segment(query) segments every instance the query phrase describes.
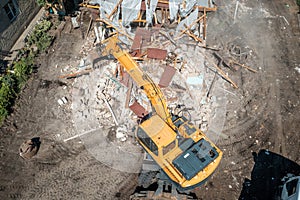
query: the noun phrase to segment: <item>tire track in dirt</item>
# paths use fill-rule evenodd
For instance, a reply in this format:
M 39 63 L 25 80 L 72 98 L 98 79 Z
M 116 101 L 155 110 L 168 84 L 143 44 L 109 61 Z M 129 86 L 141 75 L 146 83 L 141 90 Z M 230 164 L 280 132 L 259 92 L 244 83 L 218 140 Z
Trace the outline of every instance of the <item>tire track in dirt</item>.
M 1 179 L 0 184 L 0 199 L 41 199 L 45 200 L 50 199 L 115 199 L 115 193 L 119 191 L 119 186 L 124 185 L 132 179 L 128 174 L 122 173 L 111 169 L 105 166 L 94 158 L 88 153 L 78 139 L 67 143 L 63 143 L 58 135 L 64 135 L 67 129 L 70 133 L 74 131 L 70 120 L 72 114 L 67 107 L 58 107 L 57 98 L 68 95 L 68 91 L 59 86 L 61 85 L 55 84 L 56 77 L 62 73 L 61 70 L 72 62 L 74 67 L 78 59 L 77 54 L 81 48 L 82 42 L 77 37 L 76 29 L 73 33 L 56 40 L 53 48 L 49 49 L 49 53 L 44 55 L 39 58 L 40 66 L 39 71 L 27 84 L 20 95 L 20 99 L 16 104 L 15 111 L 5 122 L 0 131 L 1 136 L 0 145 L 0 175 Z M 18 153 L 18 149 L 21 143 L 25 140 L 33 137 L 35 135 L 41 137 L 42 144 L 38 154 L 30 160 L 26 161 L 19 157 Z M 121 192 L 125 199 L 130 195 L 129 190 Z M 48 86 L 41 85 L 41 81 L 45 80 L 52 83 Z M 71 81 L 64 80 L 68 85 Z M 60 50 L 54 48 L 61 47 Z M 60 55 L 63 50 L 64 55 Z
M 283 67 L 279 67 L 276 72 L 271 70 L 271 72 L 275 72 L 271 75 L 278 78 L 272 81 L 272 86 L 270 89 L 270 93 L 271 97 L 275 97 L 269 106 L 274 109 L 275 120 L 276 130 L 275 150 L 284 156 L 288 156 L 286 148 L 286 135 L 284 131 L 282 113 L 283 115 L 282 109 L 283 104 L 281 97 L 281 91 L 287 90 L 281 84 L 281 79 L 285 79 L 287 74 L 286 71 L 290 64 L 289 61 L 292 61 L 294 55 L 293 50 L 288 48 L 290 41 L 285 38 L 289 38 L 288 34 L 290 34 L 294 30 L 289 26 L 286 27 L 287 24 L 285 16 L 288 9 L 284 9 L 287 4 L 289 4 L 289 1 L 280 1 L 276 0 L 270 2 L 270 8 L 277 17 L 273 22 L 278 29 L 273 31 L 277 33 L 276 36 L 278 38 L 274 38 L 274 41 L 278 41 L 284 49 L 278 50 L 276 49 L 275 55 L 280 58 L 285 58 L 283 59 L 277 59 L 277 62 L 281 63 Z M 269 64 L 272 66 L 279 64 L 274 62 Z M 282 20 L 283 17 L 285 20 Z
M 215 13 L 217 22 L 212 33 L 208 34 L 210 36 L 216 35 L 212 44 L 222 44 L 226 49 L 226 42 L 230 41 L 239 45 L 248 45 L 256 54 L 245 63 L 259 71 L 255 74 L 250 74 L 244 71 L 240 73 L 231 74 L 231 78 L 238 83 L 240 89 L 233 91 L 229 87 L 228 90 L 237 95 L 229 95 L 229 103 L 227 106 L 227 112 L 226 125 L 223 132 L 230 136 L 228 140 L 223 140 L 220 144 L 224 153 L 223 161 L 212 180 L 216 186 L 221 180 L 226 186 L 221 186 L 217 189 L 208 185 L 205 186 L 207 190 L 211 190 L 209 194 L 203 193 L 199 195 L 213 199 L 222 196 L 228 197 L 228 199 L 233 199 L 238 197 L 243 182 L 246 177 L 250 178 L 251 171 L 254 163 L 252 157 L 251 152 L 256 152 L 261 149 L 269 149 L 285 156 L 291 151 L 291 147 L 287 146 L 286 133 L 286 129 L 289 129 L 285 115 L 284 104 L 288 95 L 282 95 L 286 92 L 288 94 L 294 91 L 292 88 L 285 88 L 288 84 L 282 82 L 288 78 L 288 69 L 295 70 L 290 68 L 288 62 L 292 58 L 284 58 L 293 52 L 288 51 L 289 46 L 286 42 L 290 37 L 283 34 L 284 30 L 280 30 L 284 21 L 275 15 L 280 11 L 284 10 L 284 2 L 275 1 L 276 7 L 266 0 L 262 2 L 240 1 L 241 5 L 236 23 L 226 23 L 232 20 L 232 10 L 227 8 L 234 8 L 235 2 L 225 1 L 220 1 L 220 5 L 227 5 L 222 7 Z M 225 33 L 221 35 L 214 34 L 213 31 Z M 291 119 L 290 123 L 294 124 L 296 122 Z M 290 157 L 296 158 L 293 153 Z M 295 138 L 294 134 L 290 138 Z M 216 195 L 211 195 L 212 191 Z M 287 12 L 285 15 L 288 18 Z

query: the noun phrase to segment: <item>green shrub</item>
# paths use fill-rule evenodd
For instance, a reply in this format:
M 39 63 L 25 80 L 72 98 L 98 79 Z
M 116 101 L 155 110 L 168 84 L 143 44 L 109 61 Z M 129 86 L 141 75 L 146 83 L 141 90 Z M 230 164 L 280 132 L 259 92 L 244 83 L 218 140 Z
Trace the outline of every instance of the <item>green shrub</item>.
M 45 7 L 46 1 L 47 0 L 36 0 L 36 1 L 38 5 L 43 7 L 44 5 Z
M 39 51 L 44 51 L 51 45 L 53 38 L 54 37 L 49 36 L 47 32 L 50 28 L 51 28 L 52 24 L 50 21 L 44 20 L 35 26 L 35 27 L 32 33 L 28 36 L 27 41 L 27 45 L 31 46 L 35 44 Z
M 33 53 L 29 53 L 26 57 L 23 57 L 18 61 L 14 63 L 13 68 L 14 74 L 17 80 L 19 90 L 24 84 L 25 84 L 29 77 L 32 72 L 33 67 L 34 63 L 34 57 Z
M 13 75 L 8 74 L 0 78 L 0 123 L 9 113 L 10 109 L 13 104 L 14 99 L 16 96 L 15 88 L 16 86 L 16 82 L 13 76 Z
M 37 24 L 32 33 L 27 37 L 27 41 L 26 43 L 27 47 L 19 51 L 19 55 L 16 62 L 14 62 L 11 68 L 9 68 L 10 73 L 5 74 L 0 77 L 0 124 L 10 112 L 18 93 L 24 85 L 30 76 L 32 72 L 34 64 L 34 59 L 36 52 L 29 50 L 34 46 L 38 47 L 38 51 L 44 51 L 51 45 L 53 38 L 48 35 L 47 31 L 51 28 L 52 24 L 50 21 L 44 20 Z

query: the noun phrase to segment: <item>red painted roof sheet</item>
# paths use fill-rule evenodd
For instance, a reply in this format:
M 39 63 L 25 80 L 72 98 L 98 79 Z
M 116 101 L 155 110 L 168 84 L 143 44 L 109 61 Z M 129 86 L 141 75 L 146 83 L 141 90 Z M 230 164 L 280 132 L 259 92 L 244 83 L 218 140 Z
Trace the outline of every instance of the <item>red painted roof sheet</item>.
M 148 113 L 148 111 L 136 101 L 131 105 L 129 107 L 137 116 L 141 118 L 147 115 Z
M 167 50 L 164 50 L 156 48 L 148 48 L 147 51 L 147 57 L 150 58 L 163 60 L 166 59 L 167 54 Z
M 172 79 L 176 72 L 176 69 L 175 68 L 170 66 L 166 66 L 160 80 L 159 85 L 161 88 L 168 87 Z

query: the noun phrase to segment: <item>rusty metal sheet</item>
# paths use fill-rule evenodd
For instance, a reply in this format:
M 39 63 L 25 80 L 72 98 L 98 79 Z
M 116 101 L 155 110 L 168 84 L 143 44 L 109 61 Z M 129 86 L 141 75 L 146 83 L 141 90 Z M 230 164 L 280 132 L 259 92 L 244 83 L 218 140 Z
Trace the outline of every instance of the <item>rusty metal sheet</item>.
M 148 114 L 148 111 L 141 105 L 136 101 L 131 105 L 128 107 L 140 118 L 142 118 Z
M 137 35 L 135 35 L 132 46 L 131 47 L 131 51 L 140 51 L 142 46 L 142 37 Z
M 146 6 L 145 1 L 142 1 L 141 4 L 141 11 L 146 11 Z
M 163 60 L 166 59 L 167 54 L 167 50 L 160 49 L 156 48 L 148 48 L 147 51 L 147 57 L 150 58 Z
M 159 85 L 162 88 L 168 87 L 172 79 L 176 72 L 176 69 L 175 68 L 170 66 L 166 66 L 160 80 Z
M 128 88 L 129 84 L 129 80 L 130 78 L 129 74 L 125 71 L 121 72 L 123 73 L 122 78 L 120 81 L 122 84 Z
M 151 37 L 151 31 L 147 30 L 143 28 L 137 27 L 137 29 L 135 33 L 135 35 L 132 46 L 131 45 L 131 49 L 132 51 L 136 50 L 140 50 L 142 48 L 142 44 L 143 40 L 148 41 L 150 41 Z
M 169 9 L 169 4 L 166 0 L 166 2 L 158 2 L 156 7 L 158 8 Z M 146 5 L 144 0 L 141 2 L 141 6 L 140 10 L 142 11 L 146 11 Z
M 158 2 L 157 4 L 157 8 L 160 8 L 169 9 L 169 4 L 167 3 Z
M 131 56 L 134 57 L 141 57 L 142 55 L 141 50 L 132 50 L 130 53 Z

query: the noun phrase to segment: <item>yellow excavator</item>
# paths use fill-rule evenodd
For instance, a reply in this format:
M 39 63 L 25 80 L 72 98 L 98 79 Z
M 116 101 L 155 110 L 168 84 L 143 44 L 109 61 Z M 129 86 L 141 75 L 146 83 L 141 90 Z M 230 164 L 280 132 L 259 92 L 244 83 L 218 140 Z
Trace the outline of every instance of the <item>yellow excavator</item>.
M 159 86 L 153 82 L 151 78 L 144 72 L 140 68 L 137 63 L 126 51 L 121 48 L 116 34 L 105 41 L 105 55 L 109 54 L 114 56 L 125 69 L 138 86 L 145 92 L 152 106 L 152 112 L 143 118 L 142 122 L 138 126 L 136 133 L 136 138 L 140 144 L 162 169 L 165 174 L 177 185 L 182 189 L 191 189 L 203 183 L 213 174 L 220 162 L 222 157 L 222 151 L 206 137 L 206 135 L 193 125 L 188 119 L 183 116 L 176 115 L 171 113 L 167 106 L 166 100 Z

